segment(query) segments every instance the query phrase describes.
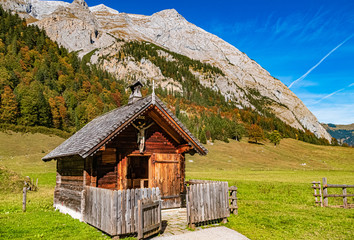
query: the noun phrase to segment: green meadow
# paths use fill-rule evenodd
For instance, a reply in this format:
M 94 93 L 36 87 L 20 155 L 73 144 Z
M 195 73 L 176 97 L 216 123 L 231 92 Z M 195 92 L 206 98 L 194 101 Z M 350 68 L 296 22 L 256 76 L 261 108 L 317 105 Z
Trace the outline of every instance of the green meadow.
M 317 146 L 289 139 L 283 139 L 278 147 L 266 142 L 262 145 L 250 144 L 245 141 L 238 142 L 230 140 L 230 143 L 216 142 L 212 145 L 206 145 L 210 153 L 205 157 L 195 155 L 186 157 L 186 174 L 188 179 L 207 179 L 228 181 L 230 185 L 238 186 L 238 196 L 239 214 L 231 216 L 226 226 L 236 230 L 251 239 L 354 239 L 354 209 L 330 208 L 321 208 L 314 205 L 313 191 L 310 182 L 315 181 L 320 181 L 322 177 L 327 177 L 329 183 L 338 184 L 354 184 L 354 148 L 349 148 Z M 26 134 L 9 132 L 5 133 L 0 132 L 0 239 L 105 239 L 110 238 L 94 228 L 54 210 L 52 205 L 55 182 L 55 161 L 43 163 L 40 158 L 62 142 L 62 138 L 40 134 Z M 22 213 L 22 185 L 25 175 L 39 180 L 39 191 L 28 193 L 27 211 Z M 330 199 L 330 205 L 341 205 L 342 199 Z M 348 203 L 354 203 L 354 198 L 349 198 Z

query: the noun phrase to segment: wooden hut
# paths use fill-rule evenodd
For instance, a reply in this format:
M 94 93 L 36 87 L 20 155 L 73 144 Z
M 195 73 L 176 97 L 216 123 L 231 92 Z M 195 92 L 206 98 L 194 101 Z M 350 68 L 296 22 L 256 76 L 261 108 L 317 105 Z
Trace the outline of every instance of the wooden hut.
M 185 174 L 185 153 L 198 153 L 202 155 L 207 154 L 207 150 L 183 125 L 167 108 L 155 94 L 142 98 L 140 90 L 142 84 L 138 81 L 130 87 L 132 91 L 128 104 L 100 116 L 90 122 L 42 159 L 44 161 L 57 160 L 57 174 L 54 198 L 54 206 L 62 212 L 67 213 L 76 218 L 81 218 L 83 192 L 84 186 L 88 186 L 116 190 L 120 190 L 146 187 L 150 188 L 160 187 L 163 208 L 169 208 L 180 207 L 183 199 Z

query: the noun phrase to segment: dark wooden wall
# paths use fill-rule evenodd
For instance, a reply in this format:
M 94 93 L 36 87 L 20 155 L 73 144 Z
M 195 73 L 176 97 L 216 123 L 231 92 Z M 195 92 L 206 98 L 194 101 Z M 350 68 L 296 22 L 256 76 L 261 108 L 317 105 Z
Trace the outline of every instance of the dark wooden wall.
M 156 187 L 160 188 L 162 197 L 165 201 L 164 208 L 171 207 L 179 207 L 181 202 L 179 195 L 184 192 L 184 154 L 180 152 L 179 147 L 187 142 L 177 138 L 175 132 L 172 136 L 166 132 L 169 128 L 156 123 L 146 130 L 145 152 L 141 154 L 138 149 L 137 138 L 137 130 L 131 125 L 108 143 L 102 150 L 98 152 L 92 157 L 83 159 L 78 156 L 65 158 L 58 160 L 57 167 L 58 171 L 57 182 L 57 186 L 55 192 L 55 203 L 63 204 L 76 211 L 80 211 L 81 193 L 84 185 L 108 189 L 124 190 L 128 188 L 127 171 L 130 156 L 144 156 L 148 159 L 149 173 L 149 188 Z M 145 119 L 148 122 L 155 121 L 146 114 Z
M 83 189 L 84 175 L 83 176 L 84 170 L 85 160 L 78 156 L 72 156 L 63 158 L 57 160 L 57 177 L 55 190 L 54 195 L 54 204 L 59 204 L 67 207 L 77 212 L 81 212 L 81 194 Z

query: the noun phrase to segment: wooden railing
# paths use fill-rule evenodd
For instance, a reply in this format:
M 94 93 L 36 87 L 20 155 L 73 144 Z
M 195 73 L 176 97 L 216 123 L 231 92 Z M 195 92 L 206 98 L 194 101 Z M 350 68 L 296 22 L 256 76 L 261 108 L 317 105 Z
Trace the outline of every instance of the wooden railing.
M 344 208 L 348 208 L 348 202 L 347 198 L 350 197 L 354 197 L 354 194 L 348 194 L 347 192 L 347 188 L 354 188 L 354 185 L 336 184 L 328 184 L 327 182 L 327 178 L 323 178 L 322 181 L 322 189 L 321 187 L 321 183 L 319 182 L 312 182 L 312 187 L 314 190 L 315 203 L 318 204 L 320 203 L 321 207 L 327 207 L 329 206 L 328 202 L 328 198 L 331 197 L 342 197 L 343 199 L 343 206 Z M 328 188 L 342 188 L 342 194 L 328 194 Z M 318 195 L 317 193 L 317 188 L 319 191 Z M 318 197 L 320 198 L 319 202 L 317 198 Z
M 187 218 L 189 227 L 194 228 L 196 224 L 201 224 L 212 220 L 221 219 L 224 221 L 226 221 L 230 214 L 229 209 L 229 203 L 228 182 L 206 182 L 199 180 L 188 181 L 191 185 L 187 187 L 186 201 L 187 209 Z
M 238 214 L 238 210 L 237 199 L 238 201 L 237 194 L 237 188 L 236 186 L 232 186 L 230 187 L 229 188 L 229 194 L 230 192 L 229 196 L 230 202 L 229 206 L 231 213 L 236 214 L 234 215 Z
M 315 198 L 315 204 L 317 205 L 321 205 L 319 206 L 323 207 L 322 190 L 321 188 L 321 184 L 322 183 L 318 182 L 313 181 L 312 184 L 312 188 L 314 189 L 314 193 L 313 195 Z M 317 192 L 318 189 L 318 194 Z M 319 196 L 319 200 L 318 198 Z
M 139 228 L 139 209 L 138 201 L 144 199 L 152 199 L 152 201 L 160 202 L 160 192 L 158 188 L 152 188 L 120 190 L 118 191 L 86 186 L 84 190 L 84 201 L 82 202 L 83 210 L 83 220 L 87 223 L 107 233 L 112 236 L 123 235 L 134 233 L 137 233 Z M 146 214 L 141 216 L 146 217 Z M 159 219 L 161 222 L 161 217 Z M 144 202 L 142 202 L 143 206 Z

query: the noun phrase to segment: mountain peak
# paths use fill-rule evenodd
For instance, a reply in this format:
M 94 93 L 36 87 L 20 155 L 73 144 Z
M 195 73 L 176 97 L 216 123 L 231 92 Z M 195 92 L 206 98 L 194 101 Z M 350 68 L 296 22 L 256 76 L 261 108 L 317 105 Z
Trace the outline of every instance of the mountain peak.
M 86 8 L 88 8 L 88 6 L 86 2 L 84 1 L 86 0 L 75 0 L 71 3 L 73 4 L 77 4 L 82 6 Z
M 120 13 L 116 10 L 106 6 L 104 4 L 100 4 L 92 7 L 89 7 L 90 11 L 93 12 L 108 12 L 114 14 L 118 14 Z
M 182 15 L 181 15 L 174 9 L 167 9 L 163 10 L 152 15 L 160 15 L 166 17 L 179 17 L 183 18 Z

